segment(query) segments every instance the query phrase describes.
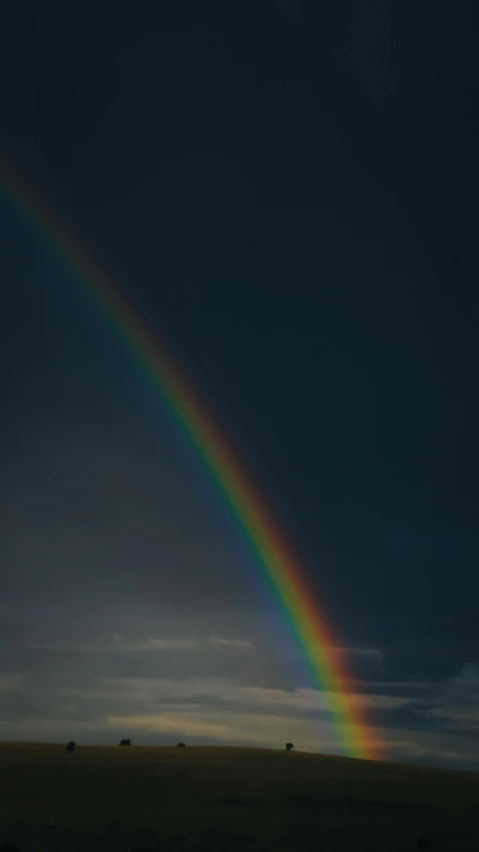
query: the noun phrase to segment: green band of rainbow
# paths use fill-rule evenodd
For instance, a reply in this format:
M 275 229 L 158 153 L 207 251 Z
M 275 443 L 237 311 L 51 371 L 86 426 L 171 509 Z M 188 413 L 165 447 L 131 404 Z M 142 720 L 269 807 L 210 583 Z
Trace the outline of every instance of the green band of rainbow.
M 350 693 L 346 676 L 325 618 L 281 532 L 234 453 L 177 366 L 148 328 L 132 310 L 119 292 L 85 255 L 41 202 L 32 195 L 10 171 L 3 170 L 3 184 L 9 195 L 29 216 L 72 266 L 109 319 L 120 333 L 166 400 L 226 498 L 267 577 L 286 618 L 304 650 L 315 680 L 323 694 L 342 755 L 376 760 L 380 753 L 371 730 L 364 721 L 360 700 Z

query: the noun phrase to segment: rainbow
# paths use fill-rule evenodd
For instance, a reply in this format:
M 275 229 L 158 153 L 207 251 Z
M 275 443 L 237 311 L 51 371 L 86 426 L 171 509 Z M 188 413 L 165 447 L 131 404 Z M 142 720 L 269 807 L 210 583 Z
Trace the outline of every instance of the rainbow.
M 106 317 L 116 328 L 171 409 L 177 422 L 186 433 L 231 508 L 244 535 L 262 569 L 288 623 L 304 651 L 310 669 L 322 695 L 342 755 L 356 758 L 378 759 L 379 751 L 371 728 L 366 724 L 360 702 L 353 696 L 326 618 L 308 585 L 300 566 L 278 526 L 231 446 L 227 443 L 217 426 L 178 366 L 145 324 L 133 311 L 118 290 L 83 252 L 49 210 L 8 170 L 3 170 L 2 184 L 9 197 L 30 217 L 71 266 Z

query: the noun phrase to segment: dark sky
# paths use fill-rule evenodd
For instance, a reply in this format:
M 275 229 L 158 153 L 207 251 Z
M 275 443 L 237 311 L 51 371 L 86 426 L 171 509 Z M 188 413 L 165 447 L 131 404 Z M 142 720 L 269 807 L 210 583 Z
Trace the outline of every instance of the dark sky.
M 7 2 L 0 15 L 0 154 L 57 216 L 181 362 L 280 519 L 329 615 L 370 716 L 372 734 L 394 759 L 479 767 L 479 661 L 478 576 L 479 536 L 477 227 L 479 222 L 477 13 L 472 4 L 360 0 L 246 0 L 242 3 L 186 2 L 113 6 Z M 104 743 L 126 727 L 146 742 L 190 734 L 193 740 L 282 743 L 286 736 L 310 748 L 336 748 L 323 730 L 318 740 L 311 689 L 300 656 L 204 475 L 170 426 L 161 400 L 57 253 L 22 211 L 2 191 L 0 265 L 1 286 L 0 555 L 0 738 L 75 738 Z

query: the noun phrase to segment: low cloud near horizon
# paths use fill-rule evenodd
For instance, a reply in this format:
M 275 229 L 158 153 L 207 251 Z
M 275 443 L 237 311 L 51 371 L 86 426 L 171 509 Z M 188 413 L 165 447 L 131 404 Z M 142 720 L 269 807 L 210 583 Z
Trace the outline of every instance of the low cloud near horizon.
M 0 649 L 0 739 L 51 742 L 73 739 L 93 744 L 115 743 L 123 736 L 129 736 L 138 744 L 166 744 L 182 739 L 188 742 L 282 748 L 288 739 L 300 750 L 340 754 L 342 747 L 328 718 L 328 694 L 315 688 L 298 665 L 298 648 L 274 648 L 267 621 L 251 616 L 249 621 L 230 613 L 197 614 L 193 624 L 189 612 L 157 608 L 153 616 L 145 604 L 142 618 L 132 605 L 129 619 L 119 611 L 74 618 L 73 610 L 53 625 L 50 618 L 19 621 L 9 630 L 5 614 Z M 394 679 L 394 671 L 388 670 L 388 650 L 357 646 L 332 648 L 351 669 L 358 666 L 363 675 L 352 680 L 348 702 L 353 712 L 360 709 L 369 723 L 363 730 L 364 738 L 379 746 L 386 760 L 479 769 L 479 751 L 477 747 L 479 671 L 471 666 L 463 668 L 454 678 L 435 682 Z

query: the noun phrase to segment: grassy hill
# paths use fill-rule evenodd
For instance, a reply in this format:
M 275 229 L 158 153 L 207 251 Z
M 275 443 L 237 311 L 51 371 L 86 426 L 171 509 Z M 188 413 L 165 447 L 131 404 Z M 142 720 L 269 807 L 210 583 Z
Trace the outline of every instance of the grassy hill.
M 378 850 L 390 852 L 415 849 L 417 837 L 423 835 L 433 842 L 432 850 L 478 851 L 479 775 L 377 763 L 305 753 L 246 748 L 212 747 L 103 747 L 78 745 L 74 753 L 66 753 L 64 744 L 0 743 L 0 841 L 14 838 L 22 852 L 71 852 L 105 850 L 123 852 L 144 848 L 165 850 L 279 850 L 322 850 Z

